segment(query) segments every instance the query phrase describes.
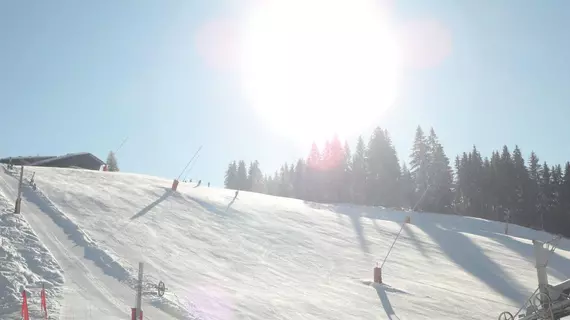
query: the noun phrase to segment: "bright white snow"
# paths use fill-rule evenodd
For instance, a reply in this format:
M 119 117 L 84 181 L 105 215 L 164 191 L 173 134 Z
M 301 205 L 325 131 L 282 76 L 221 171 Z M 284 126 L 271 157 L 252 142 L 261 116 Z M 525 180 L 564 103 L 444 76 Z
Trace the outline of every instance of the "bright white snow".
M 64 296 L 62 300 L 62 318 L 125 319 L 134 303 L 134 281 L 139 260 L 145 263 L 145 296 L 143 307 L 147 319 L 490 319 L 507 310 L 514 313 L 537 286 L 531 239 L 551 240 L 552 235 L 514 226 L 509 227 L 510 236 L 503 235 L 504 225 L 480 219 L 425 213 L 409 213 L 348 205 L 321 205 L 245 192 L 229 207 L 235 192 L 181 182 L 178 192 L 170 192 L 171 180 L 134 174 L 28 167 L 25 176 L 29 178 L 34 170 L 38 189 L 24 188 L 22 213 L 58 261 L 65 274 Z M 570 278 L 570 252 L 562 250 L 570 245 L 565 239 L 549 261 L 551 283 Z M 364 284 L 372 280 L 372 268 L 383 258 L 407 215 L 411 217 L 383 270 L 383 277 L 388 286 L 375 288 Z M 12 200 L 17 189 L 16 173 L 0 172 L 0 177 L 5 180 L 5 191 Z M 158 298 L 153 287 L 160 279 L 167 284 L 166 297 Z
M 36 319 L 43 318 L 40 309 L 40 295 L 42 284 L 45 286 L 47 299 L 51 302 L 48 306 L 48 314 L 55 317 L 59 308 L 59 303 L 62 293 L 62 287 L 64 280 L 59 266 L 55 260 L 42 244 L 22 215 L 14 214 L 14 199 L 9 198 L 0 190 L 0 319 L 21 319 L 22 290 L 26 289 L 29 304 L 30 316 Z M 0 185 L 3 185 L 2 179 Z

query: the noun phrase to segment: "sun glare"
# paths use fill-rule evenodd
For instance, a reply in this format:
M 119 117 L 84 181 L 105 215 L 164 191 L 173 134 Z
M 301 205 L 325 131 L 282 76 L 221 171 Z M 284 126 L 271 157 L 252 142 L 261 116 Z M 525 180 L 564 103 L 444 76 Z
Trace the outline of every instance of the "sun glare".
M 280 134 L 304 142 L 329 138 L 335 133 L 344 136 L 360 133 L 365 126 L 369 125 L 394 103 L 400 75 L 400 62 L 397 44 L 386 13 L 372 0 L 266 0 L 259 3 L 246 17 L 240 55 L 242 83 L 246 97 L 265 123 Z

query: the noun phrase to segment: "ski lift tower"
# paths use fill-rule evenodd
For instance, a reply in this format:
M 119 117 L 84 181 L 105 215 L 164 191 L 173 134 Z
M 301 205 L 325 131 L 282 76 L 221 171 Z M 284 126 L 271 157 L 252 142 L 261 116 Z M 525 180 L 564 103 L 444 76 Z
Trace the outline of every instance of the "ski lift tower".
M 514 316 L 507 311 L 500 314 L 498 320 L 558 320 L 570 315 L 570 279 L 551 286 L 548 282 L 547 266 L 549 258 L 556 248 L 561 238 L 562 237 L 558 236 L 548 242 L 544 242 L 533 240 L 538 282 L 538 287 L 532 295 L 518 311 Z

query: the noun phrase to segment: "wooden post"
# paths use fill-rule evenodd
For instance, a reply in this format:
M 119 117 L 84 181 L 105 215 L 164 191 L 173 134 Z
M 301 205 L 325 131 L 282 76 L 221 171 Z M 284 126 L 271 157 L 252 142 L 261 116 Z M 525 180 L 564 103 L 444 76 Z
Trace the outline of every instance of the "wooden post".
M 22 164 L 20 172 L 20 176 L 18 190 L 18 194 L 15 205 L 15 213 L 19 214 L 21 209 L 21 197 L 23 181 L 24 166 Z
M 179 183 L 179 180 L 178 179 L 174 179 L 172 185 L 172 190 L 175 191 L 176 191 Z

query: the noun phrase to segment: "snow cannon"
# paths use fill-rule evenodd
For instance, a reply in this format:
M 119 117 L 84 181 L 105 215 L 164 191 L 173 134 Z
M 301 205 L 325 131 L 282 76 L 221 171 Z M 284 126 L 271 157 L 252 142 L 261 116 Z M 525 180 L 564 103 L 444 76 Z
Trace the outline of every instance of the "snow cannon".
M 513 315 L 507 311 L 500 314 L 499 320 L 514 320 L 515 318 L 519 320 L 538 320 L 547 319 L 558 320 L 570 315 L 570 278 L 557 284 L 549 284 L 548 281 L 547 267 L 549 255 L 554 252 L 561 238 L 557 236 L 550 241 L 545 243 L 537 240 L 533 240 L 538 281 L 538 287 L 517 313 Z
M 178 179 L 174 179 L 172 185 L 172 190 L 175 191 L 176 191 L 179 183 Z
M 373 278 L 375 283 L 382 284 L 382 269 L 376 265 L 376 267 L 374 269 Z

